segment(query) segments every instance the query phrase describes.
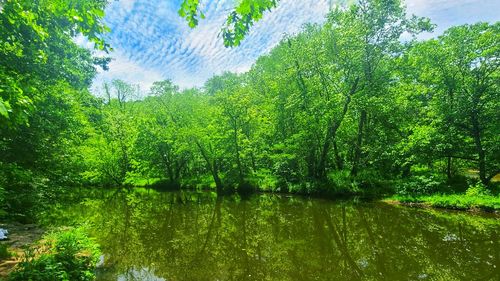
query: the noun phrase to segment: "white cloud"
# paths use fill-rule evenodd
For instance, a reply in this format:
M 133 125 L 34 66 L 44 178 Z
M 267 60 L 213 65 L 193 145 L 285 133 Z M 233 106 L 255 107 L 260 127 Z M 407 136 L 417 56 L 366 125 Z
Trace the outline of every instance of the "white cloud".
M 227 71 L 242 72 L 248 70 L 258 57 L 272 49 L 282 38 L 285 33 L 292 34 L 298 32 L 303 24 L 310 22 L 322 22 L 334 0 L 281 0 L 276 8 L 264 15 L 263 19 L 255 24 L 240 46 L 235 48 L 224 48 L 222 39 L 217 36 L 228 13 L 234 5 L 235 0 L 202 0 L 200 5 L 206 16 L 195 29 L 190 29 L 185 20 L 179 17 L 177 13 L 181 0 L 122 0 L 110 4 L 107 10 L 106 22 L 112 30 L 106 39 L 117 52 L 111 55 L 116 59 L 110 64 L 110 72 L 100 73 L 94 84 L 114 78 L 118 78 L 140 85 L 144 91 L 156 80 L 170 79 L 183 88 L 202 85 L 209 77 Z M 438 33 L 452 25 L 481 20 L 492 21 L 499 20 L 500 0 L 407 0 L 408 12 L 422 16 L 426 16 L 439 25 Z
M 94 93 L 99 93 L 102 89 L 103 84 L 111 82 L 114 79 L 120 79 L 128 82 L 129 83 L 139 85 L 142 94 L 146 94 L 153 82 L 163 80 L 162 74 L 154 70 L 146 68 L 137 63 L 132 61 L 120 52 L 116 51 L 110 54 L 113 59 L 109 65 L 111 71 L 104 71 L 100 70 L 98 75 L 93 83 L 92 89 Z
M 80 46 L 88 49 L 93 50 L 94 46 L 95 45 L 91 42 L 84 36 L 80 34 L 73 39 L 73 40 L 76 44 Z
M 114 56 L 116 60 L 110 64 L 110 71 L 99 75 L 95 83 L 112 78 L 131 79 L 129 82 L 139 83 L 138 77 L 144 77 L 149 80 L 140 83 L 143 88 L 151 84 L 150 79 L 171 79 L 182 87 L 200 86 L 211 76 L 227 71 L 235 71 L 240 72 L 248 70 L 257 58 L 278 43 L 284 34 L 297 32 L 304 23 L 322 20 L 328 9 L 328 0 L 303 1 L 289 0 L 282 0 L 277 8 L 266 14 L 262 20 L 255 25 L 250 33 L 240 46 L 232 49 L 224 47 L 222 40 L 218 35 L 227 15 L 234 6 L 235 0 L 223 0 L 219 1 L 203 0 L 200 5 L 206 16 L 195 29 L 190 29 L 185 20 L 179 17 L 177 13 L 180 1 L 155 0 L 151 1 L 142 0 L 121 1 L 111 3 L 107 10 L 106 22 L 113 30 L 107 37 L 108 42 L 118 51 Z M 146 73 L 131 73 L 135 71 Z

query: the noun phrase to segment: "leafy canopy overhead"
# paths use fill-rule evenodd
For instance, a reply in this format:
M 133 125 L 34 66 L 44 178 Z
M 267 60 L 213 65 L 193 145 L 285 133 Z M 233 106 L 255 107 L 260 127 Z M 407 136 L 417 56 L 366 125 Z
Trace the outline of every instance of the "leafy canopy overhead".
M 103 39 L 103 34 L 109 31 L 103 22 L 106 0 L 43 0 L 35 1 L 1 0 L 0 6 L 0 127 L 11 126 L 26 123 L 36 101 L 42 94 L 46 94 L 46 86 L 56 84 L 63 81 L 78 89 L 84 89 L 89 86 L 94 76 L 96 64 L 105 68 L 110 59 L 104 58 L 92 57 L 90 51 L 80 48 L 73 42 L 73 38 L 78 35 L 83 35 L 99 49 L 107 51 L 111 48 Z
M 239 46 L 241 42 L 248 33 L 255 22 L 259 21 L 262 18 L 265 11 L 269 11 L 278 5 L 279 0 L 241 0 L 235 8 L 229 14 L 221 30 L 223 40 L 226 47 L 232 47 Z M 197 26 L 200 18 L 202 19 L 206 16 L 204 14 L 200 9 L 199 4 L 199 0 L 183 0 L 180 8 L 178 12 L 180 16 L 186 19 L 190 27 L 193 28 Z

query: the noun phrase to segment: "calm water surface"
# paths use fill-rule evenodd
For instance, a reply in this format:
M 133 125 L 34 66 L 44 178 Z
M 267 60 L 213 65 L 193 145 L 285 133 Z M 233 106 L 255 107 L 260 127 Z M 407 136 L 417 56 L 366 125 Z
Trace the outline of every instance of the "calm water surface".
M 88 222 L 103 251 L 103 264 L 98 271 L 98 280 L 321 280 L 500 280 L 499 234 L 500 222 L 498 218 L 459 213 L 425 210 L 374 203 L 341 202 L 274 195 L 258 195 L 244 201 L 236 197 L 217 198 L 211 193 L 163 193 L 145 190 L 125 191 L 104 192 L 66 210 L 65 214 L 71 213 L 75 220 Z M 53 217 L 64 217 L 60 212 Z

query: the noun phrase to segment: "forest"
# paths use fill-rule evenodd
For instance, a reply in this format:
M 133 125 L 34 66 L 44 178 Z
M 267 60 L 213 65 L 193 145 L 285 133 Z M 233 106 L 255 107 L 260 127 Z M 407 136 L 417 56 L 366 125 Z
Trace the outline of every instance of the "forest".
M 262 55 L 245 74 L 227 72 L 212 77 L 200 88 L 181 89 L 170 80 L 158 81 L 148 90 L 118 79 L 99 85 L 97 93 L 91 91 L 92 82 L 99 69 L 107 71 L 110 57 L 96 55 L 113 50 L 104 38 L 109 29 L 104 23 L 106 0 L 43 0 L 35 1 L 1 0 L 0 9 L 0 219 L 31 223 L 39 221 L 41 213 L 61 196 L 69 197 L 80 188 L 97 189 L 146 187 L 164 191 L 185 190 L 212 191 L 220 197 L 238 194 L 243 197 L 256 193 L 293 194 L 325 198 L 358 198 L 429 204 L 452 209 L 478 209 L 498 213 L 500 205 L 500 22 L 481 22 L 451 27 L 439 35 L 421 39 L 422 34 L 432 32 L 436 27 L 429 19 L 407 14 L 403 2 L 395 0 L 363 0 L 331 10 L 322 24 L 306 24 L 299 33 L 285 36 L 269 53 Z M 78 35 L 84 35 L 100 53 L 78 46 L 73 39 Z M 248 24 L 242 36 L 236 35 L 237 46 L 248 31 Z M 263 10 L 246 18 L 261 18 Z

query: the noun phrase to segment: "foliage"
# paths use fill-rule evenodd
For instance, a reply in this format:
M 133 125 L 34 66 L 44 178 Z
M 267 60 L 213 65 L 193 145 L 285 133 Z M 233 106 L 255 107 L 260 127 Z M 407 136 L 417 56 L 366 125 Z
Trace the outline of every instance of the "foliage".
M 4 183 L 2 182 L 0 182 L 0 218 L 4 218 L 4 217 L 7 213 L 5 209 L 6 209 L 6 192 L 4 187 L 3 186 Z
M 485 185 L 480 182 L 475 183 L 477 184 L 472 185 L 468 188 L 466 192 L 466 196 L 474 197 L 485 196 L 490 196 L 491 194 L 491 192 L 487 189 Z
M 352 180 L 350 176 L 349 171 L 344 170 L 342 171 L 338 171 L 330 172 L 328 175 L 328 188 L 331 189 L 335 190 L 335 192 L 342 193 L 355 193 L 360 191 L 360 187 L 359 187 L 357 182 Z
M 452 194 L 447 195 L 418 196 L 417 197 L 409 196 L 397 196 L 389 198 L 388 200 L 395 200 L 404 203 L 422 203 L 433 207 L 440 208 L 463 210 L 479 209 L 488 212 L 500 210 L 500 197 L 489 195 L 474 195 Z
M 389 193 L 391 184 L 398 195 L 415 196 L 466 191 L 464 176 L 476 173 L 486 189 L 492 190 L 492 179 L 500 169 L 499 132 L 499 23 L 480 23 L 452 27 L 436 38 L 417 41 L 417 34 L 434 30 L 434 26 L 428 19 L 406 14 L 402 0 L 364 0 L 348 5 L 339 5 L 330 11 L 324 23 L 306 25 L 298 34 L 285 36 L 269 53 L 259 58 L 249 71 L 240 74 L 224 73 L 210 78 L 202 88 L 181 89 L 168 80 L 155 82 L 147 93 L 141 93 L 139 87 L 119 80 L 106 83 L 92 95 L 88 88 L 99 67 L 106 68 L 106 59 L 76 45 L 73 36 L 85 36 L 103 50 L 109 48 L 102 39 L 107 29 L 102 22 L 105 1 L 42 1 L 45 5 L 8 0 L 0 13 L 0 51 L 5 59 L 0 62 L 0 167 L 0 207 L 16 217 L 30 218 L 50 203 L 54 193 L 80 185 L 105 186 L 153 186 L 165 189 L 194 188 L 213 188 L 220 194 L 261 190 L 334 196 L 339 194 L 376 195 Z M 229 45 L 239 44 L 253 23 L 264 15 L 265 11 L 276 6 L 278 1 L 249 1 L 239 1 L 226 24 L 224 36 Z M 199 1 L 185 0 L 179 12 L 193 25 L 198 24 Z M 469 193 L 478 194 L 479 188 L 472 188 Z M 59 190 L 53 186 L 68 186 Z
M 76 229 L 63 230 L 46 235 L 38 245 L 29 249 L 25 253 L 24 260 L 18 265 L 15 271 L 11 273 L 8 280 L 14 281 L 19 280 L 94 280 L 94 268 L 99 260 L 100 252 L 95 242 L 86 235 L 84 228 L 74 228 Z
M 8 248 L 7 244 L 2 244 L 4 243 L 0 244 L 0 260 L 11 258 L 12 254 L 8 249 Z
M 81 1 L 51 0 L 31 1 L 5 0 L 1 3 L 0 16 L 0 96 L 0 184 L 6 199 L 0 201 L 2 211 L 8 211 L 19 220 L 30 221 L 39 209 L 40 198 L 47 194 L 48 183 L 64 185 L 73 184 L 80 181 L 79 173 L 82 168 L 76 150 L 87 133 L 91 107 L 95 101 L 88 89 L 99 67 L 105 68 L 109 58 L 95 57 L 92 52 L 77 45 L 72 39 L 76 36 L 84 36 L 99 49 L 106 51 L 110 48 L 101 37 L 108 30 L 102 22 L 106 0 Z
M 33 222 L 37 212 L 39 211 L 42 206 L 40 204 L 42 194 L 41 193 L 46 186 L 46 179 L 38 175 L 33 174 L 31 171 L 23 169 L 17 165 L 13 164 L 7 165 L 3 163 L 0 173 L 0 179 L 5 179 L 2 183 L 5 187 L 0 195 L 3 197 L 1 208 L 5 213 L 19 221 L 27 223 L 28 222 Z
M 265 11 L 269 11 L 278 5 L 279 0 L 243 0 L 238 2 L 237 6 L 229 14 L 221 30 L 223 40 L 226 47 L 232 47 L 239 46 L 241 42 L 250 30 L 251 26 L 262 18 Z M 186 19 L 190 27 L 193 28 L 197 26 L 200 18 L 204 20 L 205 16 L 199 7 L 199 0 L 183 0 L 183 1 L 178 12 L 180 16 Z
M 495 24 L 481 23 L 452 27 L 436 39 L 415 43 L 409 51 L 407 57 L 409 63 L 419 71 L 409 76 L 413 89 L 422 87 L 427 96 L 421 100 L 421 106 L 427 106 L 432 109 L 427 111 L 422 123 L 432 130 L 423 130 L 429 134 L 427 150 L 432 147 L 432 153 L 437 156 L 452 158 L 464 159 L 472 161 L 477 161 L 476 168 L 479 172 L 479 176 L 483 184 L 487 184 L 499 171 L 498 162 L 498 123 L 489 121 L 498 117 L 499 73 L 498 69 L 500 49 L 498 42 L 500 41 L 500 22 Z
M 496 94 L 494 63 L 496 25 L 483 24 L 452 28 L 437 39 L 403 42 L 400 37 L 405 33 L 413 36 L 434 29 L 428 19 L 407 15 L 401 1 L 386 1 L 366 0 L 350 6 L 340 6 L 330 12 L 324 25 L 307 25 L 298 35 L 285 37 L 269 54 L 259 58 L 251 70 L 244 74 L 223 73 L 208 80 L 202 89 L 181 90 L 169 80 L 155 82 L 145 97 L 138 98 L 137 87 L 118 80 L 104 85 L 102 99 L 93 104 L 86 136 L 76 149 L 82 157 L 81 177 L 84 183 L 107 185 L 141 185 L 157 182 L 156 186 L 171 187 L 213 187 L 220 193 L 258 189 L 264 190 L 326 194 L 387 194 L 393 182 L 399 195 L 422 195 L 455 190 L 450 185 L 464 170 L 475 166 L 486 173 L 496 167 L 494 143 L 496 139 L 494 119 L 496 104 L 492 98 Z M 472 128 L 470 116 L 459 112 L 472 105 L 464 92 L 472 92 L 473 80 L 465 86 L 463 94 L 454 93 L 452 102 L 449 97 L 449 79 L 434 59 L 447 57 L 451 69 L 461 62 L 459 53 L 447 52 L 446 48 L 455 49 L 457 45 L 465 44 L 473 57 L 484 48 L 484 59 L 478 61 L 489 75 L 484 90 L 484 100 L 478 105 L 480 126 L 479 139 L 462 127 Z M 251 11 L 257 2 L 242 1 L 238 12 Z M 197 1 L 183 3 L 183 8 L 198 14 Z M 480 37 L 474 35 L 471 42 L 461 40 L 466 34 L 484 30 Z M 476 165 L 483 151 L 486 165 Z M 481 143 L 482 150 L 477 150 L 477 140 Z M 457 81 L 452 89 L 458 91 Z
M 419 175 L 406 179 L 396 186 L 396 193 L 400 195 L 413 195 L 417 196 L 422 195 L 429 195 L 438 192 L 443 183 L 442 179 L 434 175 Z
M 91 82 L 95 70 L 88 51 L 78 47 L 71 41 L 71 37 L 81 34 L 85 36 L 98 47 L 106 51 L 109 46 L 103 41 L 100 35 L 108 30 L 102 22 L 106 1 L 101 0 L 85 1 L 79 0 L 70 2 L 63 0 L 44 0 L 37 2 L 30 1 L 4 0 L 0 14 L 0 52 L 2 56 L 0 67 L 0 126 L 12 126 L 29 122 L 29 113 L 35 109 L 37 97 L 43 90 L 43 84 L 56 81 L 60 77 L 65 77 L 80 89 Z

